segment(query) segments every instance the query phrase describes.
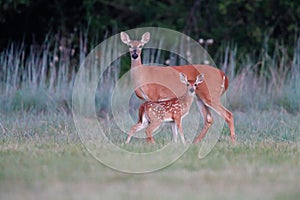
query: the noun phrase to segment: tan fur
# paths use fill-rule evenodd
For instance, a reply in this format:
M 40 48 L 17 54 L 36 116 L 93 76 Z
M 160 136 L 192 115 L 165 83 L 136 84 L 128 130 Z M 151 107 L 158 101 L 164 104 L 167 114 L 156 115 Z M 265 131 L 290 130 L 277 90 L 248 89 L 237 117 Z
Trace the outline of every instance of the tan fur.
M 196 65 L 174 66 L 167 67 L 151 66 L 144 66 L 141 62 L 141 56 L 142 46 L 146 44 L 150 39 L 150 33 L 145 33 L 142 37 L 141 41 L 134 40 L 132 42 L 126 33 L 122 32 L 121 37 L 122 42 L 128 45 L 130 48 L 131 58 L 134 53 L 138 55 L 137 59 L 131 59 L 131 73 L 135 83 L 139 89 L 135 90 L 136 95 L 143 100 L 145 95 L 149 98 L 145 100 L 157 101 L 174 98 L 174 97 L 183 95 L 184 87 L 178 78 L 178 73 L 182 73 L 186 74 L 189 80 L 195 80 L 200 73 L 205 75 L 205 81 L 197 87 L 196 92 L 198 104 L 203 117 L 204 117 L 204 127 L 194 141 L 196 143 L 200 141 L 205 135 L 213 122 L 210 111 L 211 108 L 224 118 L 229 128 L 232 142 L 235 143 L 235 134 L 233 114 L 222 105 L 220 98 L 228 88 L 228 79 L 222 71 L 214 67 L 207 65 Z
M 201 83 L 203 82 L 204 77 L 201 73 L 197 78 L 196 81 L 188 81 L 186 76 L 181 72 L 181 82 L 185 84 L 186 90 L 185 94 L 182 96 L 177 98 L 173 98 L 169 100 L 161 101 L 148 101 L 142 104 L 139 109 L 139 119 L 137 124 L 132 127 L 129 133 L 127 138 L 126 143 L 130 143 L 129 142 L 134 133 L 145 128 L 146 128 L 147 140 L 150 143 L 155 143 L 152 134 L 162 123 L 167 121 L 171 121 L 175 123 L 173 129 L 172 128 L 173 134 L 173 138 L 176 143 L 177 141 L 177 130 L 179 131 L 183 144 L 185 144 L 185 140 L 184 137 L 181 123 L 184 116 L 188 113 L 193 100 L 196 88 Z

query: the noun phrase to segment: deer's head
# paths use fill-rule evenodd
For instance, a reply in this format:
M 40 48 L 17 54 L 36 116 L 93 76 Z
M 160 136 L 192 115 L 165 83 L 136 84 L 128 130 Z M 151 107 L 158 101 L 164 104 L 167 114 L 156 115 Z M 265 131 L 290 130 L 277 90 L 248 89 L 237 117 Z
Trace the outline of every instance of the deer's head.
M 188 94 L 191 96 L 195 94 L 195 91 L 198 85 L 199 84 L 203 82 L 204 80 L 204 74 L 200 74 L 197 76 L 195 81 L 189 80 L 188 80 L 186 75 L 184 73 L 180 73 L 180 81 L 185 84 L 186 84 L 186 85 L 188 89 Z
M 124 32 L 121 32 L 121 37 L 120 35 L 121 41 L 125 44 L 129 46 L 129 48 L 132 61 L 133 60 L 139 59 L 141 54 L 142 49 L 145 44 L 149 42 L 150 38 L 150 33 L 148 32 L 144 33 L 141 40 L 131 40 L 128 34 Z

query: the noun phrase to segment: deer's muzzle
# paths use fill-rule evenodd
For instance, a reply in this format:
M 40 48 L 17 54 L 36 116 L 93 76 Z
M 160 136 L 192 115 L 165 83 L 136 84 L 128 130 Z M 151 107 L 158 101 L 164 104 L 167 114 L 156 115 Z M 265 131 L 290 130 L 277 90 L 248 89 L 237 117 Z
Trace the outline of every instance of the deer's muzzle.
M 133 59 L 137 59 L 138 57 L 137 51 L 135 50 L 134 49 L 132 54 L 133 55 L 131 55 Z

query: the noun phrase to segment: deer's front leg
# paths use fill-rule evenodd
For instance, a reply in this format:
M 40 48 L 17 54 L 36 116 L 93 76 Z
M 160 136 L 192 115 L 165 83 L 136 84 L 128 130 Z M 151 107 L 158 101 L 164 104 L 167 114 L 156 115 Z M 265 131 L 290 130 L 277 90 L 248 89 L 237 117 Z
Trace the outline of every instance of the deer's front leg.
M 173 140 L 176 144 L 178 142 L 178 138 L 177 140 L 178 136 L 178 133 L 177 126 L 175 122 L 171 122 L 172 124 L 172 130 L 173 136 Z
M 182 128 L 182 119 L 183 118 L 179 117 L 174 119 L 175 123 L 177 126 L 177 128 L 181 137 L 182 142 L 185 146 L 186 144 Z

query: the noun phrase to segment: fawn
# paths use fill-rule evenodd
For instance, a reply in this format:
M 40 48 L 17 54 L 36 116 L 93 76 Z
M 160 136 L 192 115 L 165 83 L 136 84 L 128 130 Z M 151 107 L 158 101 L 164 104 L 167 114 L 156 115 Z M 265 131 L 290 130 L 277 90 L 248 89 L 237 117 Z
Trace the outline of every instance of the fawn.
M 147 138 L 147 142 L 155 144 L 152 133 L 159 128 L 162 123 L 167 121 L 171 121 L 173 122 L 172 126 L 173 138 L 176 144 L 177 140 L 178 131 L 179 131 L 183 144 L 185 144 L 185 140 L 184 135 L 182 129 L 182 120 L 184 116 L 188 114 L 191 105 L 194 97 L 196 88 L 197 88 L 198 84 L 202 83 L 204 79 L 204 75 L 200 74 L 197 76 L 196 81 L 190 81 L 184 73 L 180 73 L 180 81 L 186 85 L 187 89 L 184 95 L 180 97 L 167 100 L 163 101 L 148 101 L 142 104 L 139 108 L 139 116 L 138 123 L 132 126 L 127 138 L 126 143 L 129 143 L 131 138 L 135 132 L 139 131 L 147 127 L 146 132 Z

